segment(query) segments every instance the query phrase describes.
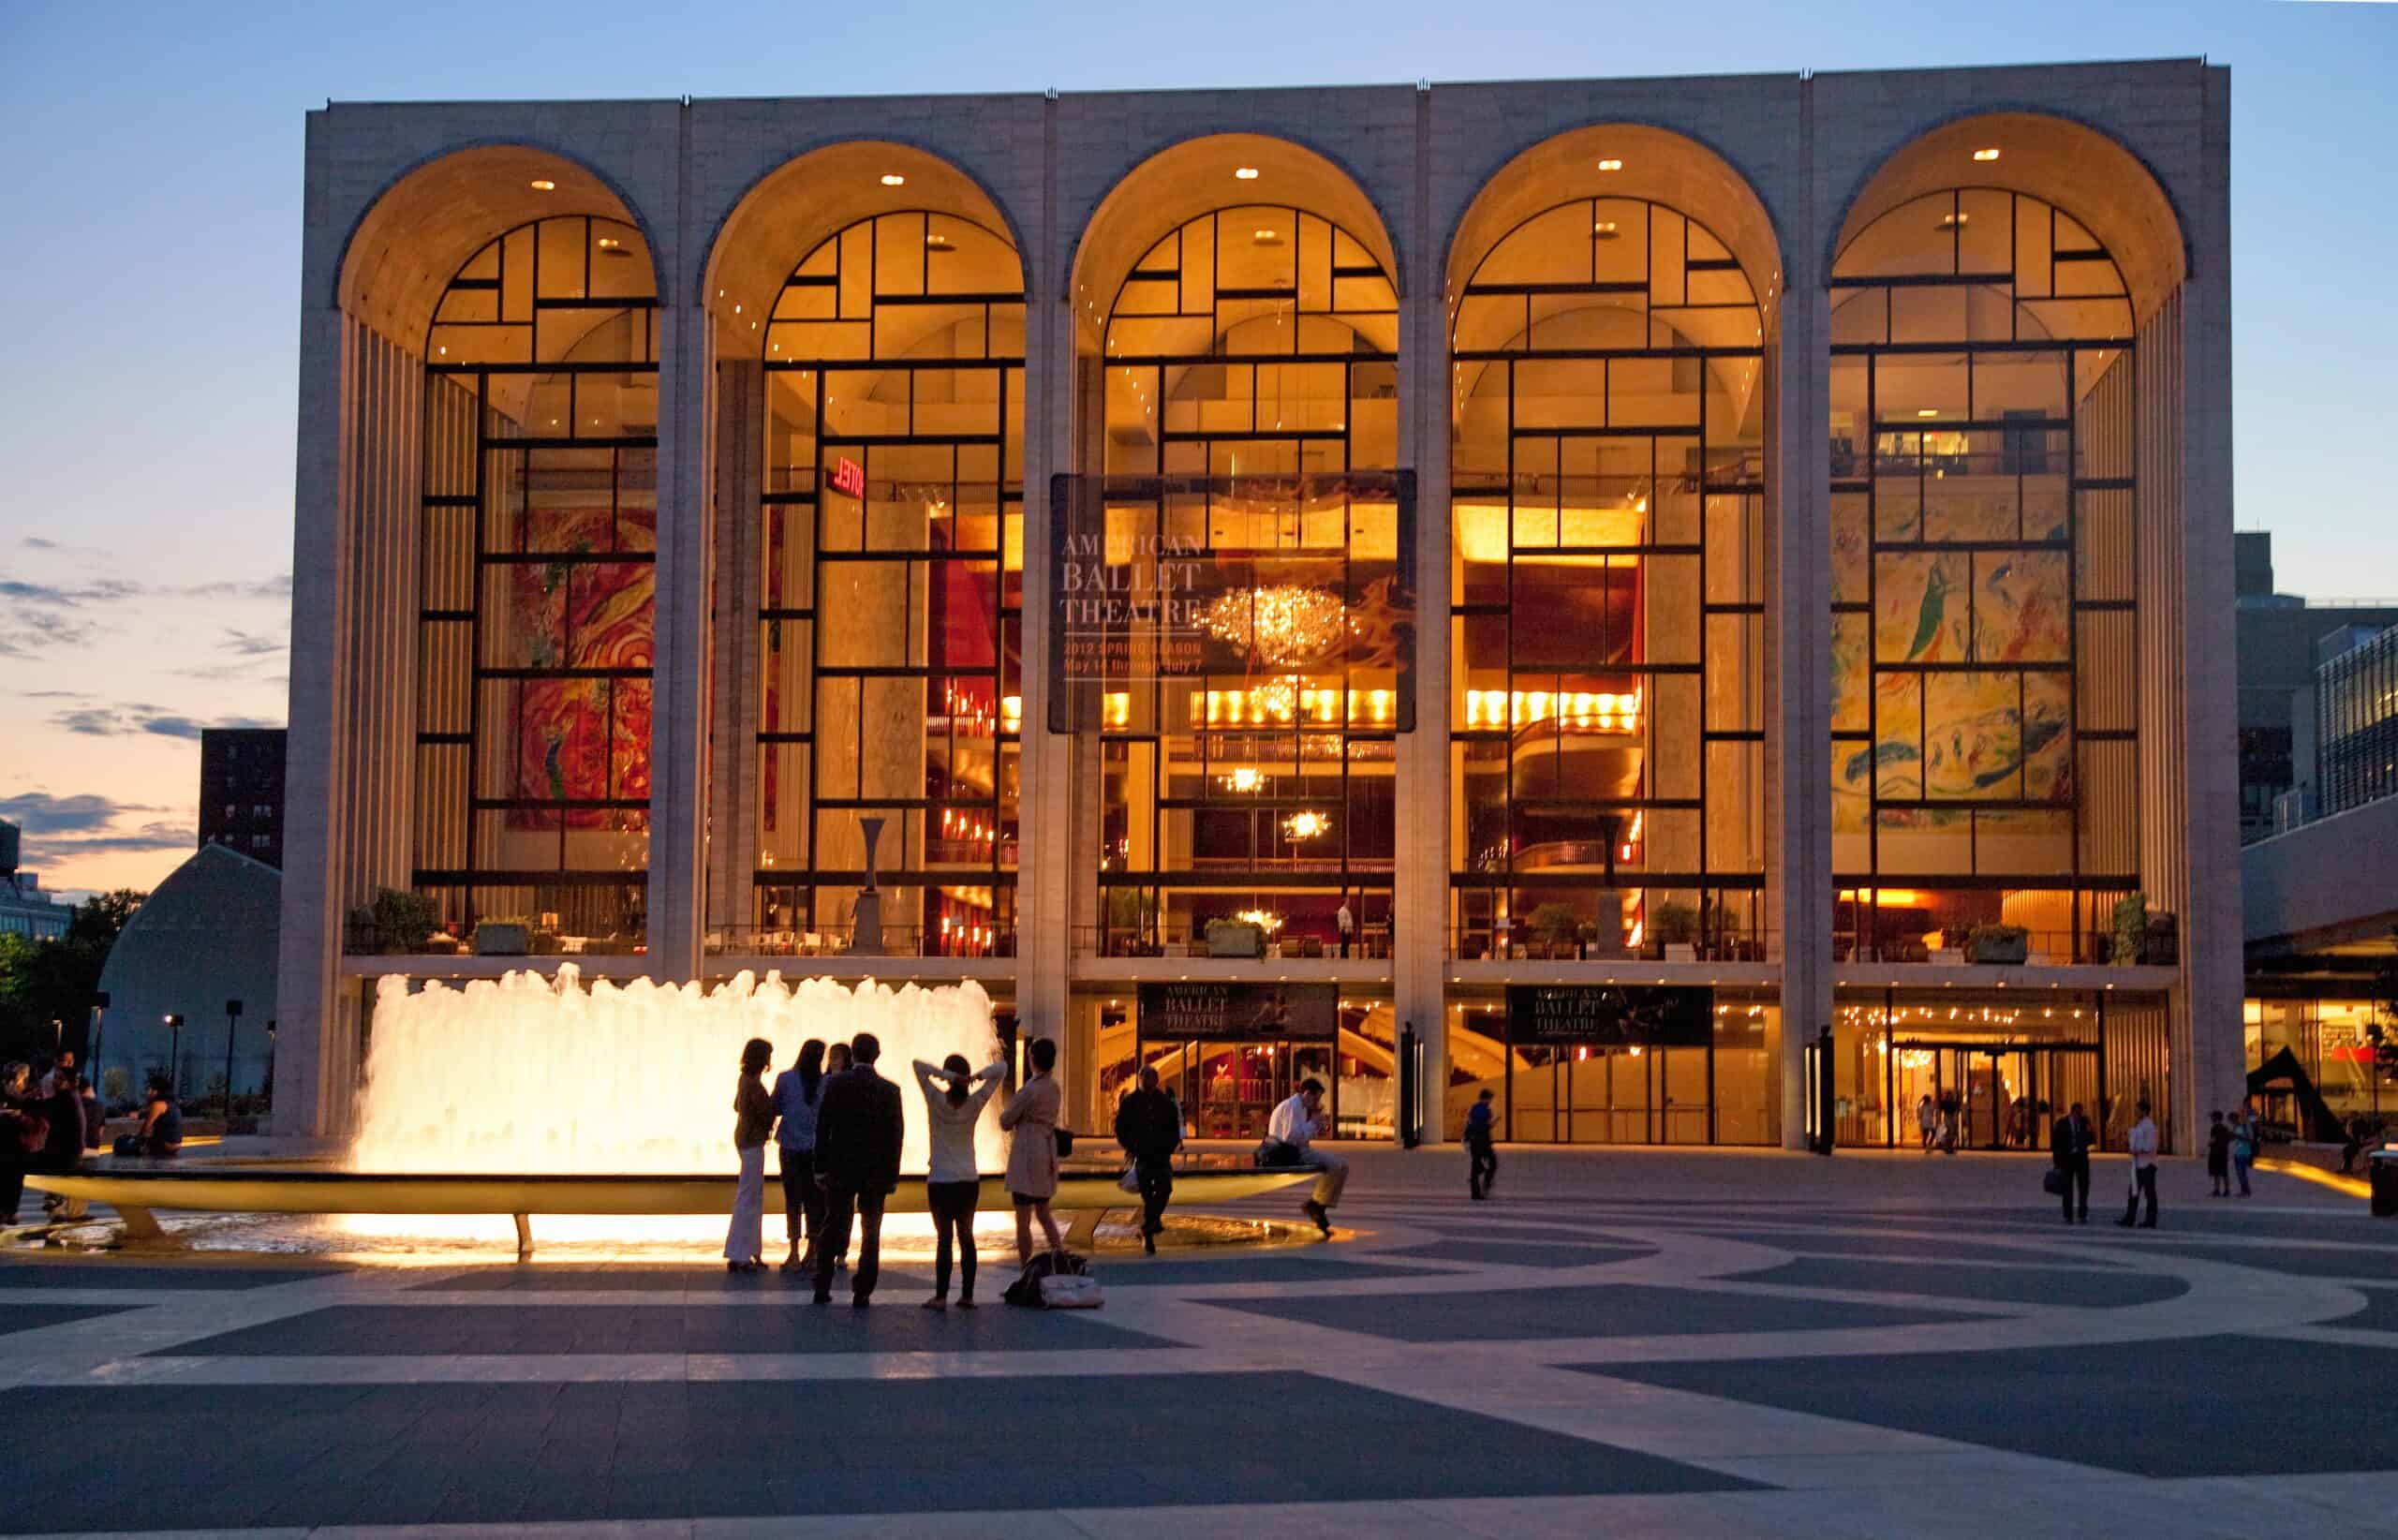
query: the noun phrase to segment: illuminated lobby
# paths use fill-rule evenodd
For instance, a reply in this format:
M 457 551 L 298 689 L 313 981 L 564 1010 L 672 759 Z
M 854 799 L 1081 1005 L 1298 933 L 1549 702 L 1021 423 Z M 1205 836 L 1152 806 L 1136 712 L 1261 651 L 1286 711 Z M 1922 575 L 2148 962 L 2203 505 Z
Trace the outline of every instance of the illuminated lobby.
M 583 979 L 980 982 L 1008 1039 L 1059 1038 L 1069 1126 L 1098 1132 L 1142 1065 L 1158 1068 L 1198 1137 L 1255 1141 L 1274 1103 L 1319 1075 L 1341 1137 L 1451 1139 L 1482 1089 L 1497 1093 L 1502 1139 L 1582 1145 L 1912 1146 L 1920 1099 L 1954 1097 L 1966 1146 L 2044 1148 L 2048 1116 L 2082 1101 L 2113 1148 L 2145 1096 L 2177 1148 L 2243 1077 L 2231 629 L 2228 86 L 2220 68 L 2173 61 L 2013 68 L 1254 91 L 546 103 L 337 104 L 309 114 L 277 1133 L 333 1140 L 351 1131 L 377 982 L 576 968 Z

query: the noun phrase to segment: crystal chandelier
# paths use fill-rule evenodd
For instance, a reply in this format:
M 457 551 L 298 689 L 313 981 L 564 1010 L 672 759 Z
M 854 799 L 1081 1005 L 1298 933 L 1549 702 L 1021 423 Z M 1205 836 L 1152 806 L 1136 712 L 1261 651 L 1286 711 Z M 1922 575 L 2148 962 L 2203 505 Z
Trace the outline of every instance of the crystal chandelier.
M 1202 625 L 1213 636 L 1251 652 L 1269 666 L 1288 668 L 1313 662 L 1331 651 L 1342 639 L 1345 629 L 1344 606 L 1339 595 L 1308 585 L 1283 584 L 1226 592 L 1213 600 L 1203 615 Z

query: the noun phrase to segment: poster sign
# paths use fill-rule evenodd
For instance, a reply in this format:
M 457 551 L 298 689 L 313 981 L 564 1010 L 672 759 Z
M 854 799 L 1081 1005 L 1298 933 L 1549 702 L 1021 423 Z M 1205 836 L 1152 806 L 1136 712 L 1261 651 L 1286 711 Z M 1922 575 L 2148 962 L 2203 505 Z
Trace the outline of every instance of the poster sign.
M 1573 1046 L 1703 1046 L 1711 1039 L 1713 991 L 1704 987 L 1591 985 L 1510 985 L 1508 991 L 1507 1034 L 1510 1044 Z
M 1272 984 L 1224 981 L 1144 982 L 1139 987 L 1138 1037 L 1143 1041 L 1335 1041 L 1339 1026 L 1339 988 L 1334 983 Z
M 1061 475 L 1052 480 L 1051 602 L 1052 732 L 1186 731 L 1193 727 L 1342 727 L 1371 732 L 1411 732 L 1415 625 L 1413 472 L 1353 472 L 1280 477 L 1112 478 Z
M 841 455 L 834 461 L 830 479 L 832 490 L 853 497 L 864 498 L 866 492 L 866 477 L 861 466 L 856 460 Z

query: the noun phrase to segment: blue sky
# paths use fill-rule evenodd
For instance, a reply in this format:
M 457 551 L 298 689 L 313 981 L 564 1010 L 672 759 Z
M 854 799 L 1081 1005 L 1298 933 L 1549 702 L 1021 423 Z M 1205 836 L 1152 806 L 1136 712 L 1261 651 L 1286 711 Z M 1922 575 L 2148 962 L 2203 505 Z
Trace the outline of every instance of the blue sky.
M 401 6 L 0 6 L 0 134 L 8 215 L 0 232 L 0 814 L 26 823 L 30 857 L 58 888 L 153 884 L 192 847 L 199 724 L 282 720 L 293 451 L 303 111 L 333 99 L 783 95 L 1135 88 L 1851 68 L 2201 55 L 2232 67 L 2237 509 L 2242 528 L 2272 528 L 2283 587 L 2324 598 L 2398 594 L 2398 528 L 2390 517 L 2383 380 L 2398 349 L 2398 309 L 2383 285 L 2398 233 L 2391 143 L 2398 136 L 2398 5 L 2292 3 L 1915 6 L 1769 3 L 1629 8 L 1581 4 L 1151 7 L 1075 3 L 1036 9 L 954 4 L 664 6 L 445 3 Z

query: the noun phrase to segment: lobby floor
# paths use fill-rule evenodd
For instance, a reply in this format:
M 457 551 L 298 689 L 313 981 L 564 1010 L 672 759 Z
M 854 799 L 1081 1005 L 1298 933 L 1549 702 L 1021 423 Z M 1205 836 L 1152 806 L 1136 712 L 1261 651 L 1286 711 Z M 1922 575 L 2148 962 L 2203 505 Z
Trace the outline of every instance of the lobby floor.
M 2099 1162 L 2091 1225 L 2064 1227 L 2032 1158 L 1503 1149 L 1497 1198 L 1469 1203 L 1458 1152 L 1357 1149 L 1340 1243 L 1259 1252 L 1101 1261 L 1104 1310 L 1044 1315 L 997 1305 L 1004 1266 L 985 1266 L 982 1311 L 925 1312 L 922 1264 L 889 1266 L 873 1311 L 814 1308 L 779 1274 L 731 1279 L 708 1251 L 683 1266 L 570 1261 L 405 1267 L 0 1251 L 0 1533 L 538 1535 L 600 1529 L 614 1536 L 1283 1535 L 1889 1535 L 2398 1533 L 2398 1225 L 2324 1188 L 2262 1175 L 2253 1200 L 2213 1200 L 2190 1162 L 2167 1162 L 2161 1229 L 2116 1229 L 2124 1161 Z M 1234 1207 L 1286 1218 L 1295 1193 Z

